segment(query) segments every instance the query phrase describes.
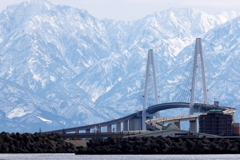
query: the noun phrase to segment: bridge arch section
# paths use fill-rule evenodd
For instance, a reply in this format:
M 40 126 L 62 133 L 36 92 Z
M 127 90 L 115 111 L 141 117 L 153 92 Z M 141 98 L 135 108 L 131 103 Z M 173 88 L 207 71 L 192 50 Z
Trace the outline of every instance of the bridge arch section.
M 191 103 L 183 102 L 172 102 L 170 103 L 164 103 L 151 106 L 147 108 L 146 112 L 150 114 L 153 114 L 159 111 L 168 109 L 181 108 L 187 108 L 191 107 L 188 105 Z M 213 105 L 198 103 L 194 103 L 193 108 L 193 113 L 205 113 L 210 110 L 212 109 L 216 109 L 216 107 L 217 106 Z M 218 106 L 217 109 L 219 109 L 223 111 L 231 107 L 228 107 Z
M 170 103 L 164 103 L 151 106 L 146 109 L 146 112 L 150 114 L 153 114 L 159 111 L 168 109 L 181 108 L 189 108 L 189 103 L 183 102 L 172 102 Z

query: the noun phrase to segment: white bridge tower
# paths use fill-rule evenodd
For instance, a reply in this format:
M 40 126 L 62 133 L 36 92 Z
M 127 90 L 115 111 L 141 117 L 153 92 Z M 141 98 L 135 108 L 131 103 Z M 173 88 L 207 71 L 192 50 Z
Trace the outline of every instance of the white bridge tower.
M 142 130 L 146 130 L 146 125 L 145 123 L 147 114 L 146 116 L 146 112 L 148 96 L 148 91 L 149 77 L 152 76 L 154 87 L 155 103 L 156 104 L 158 104 L 158 101 L 157 86 L 156 78 L 155 67 L 153 52 L 153 49 L 149 49 L 148 52 L 148 57 L 146 69 L 145 87 L 144 94 L 144 98 L 142 114 Z M 156 116 L 156 118 L 160 118 L 160 115 L 157 111 Z
M 196 38 L 195 50 L 194 57 L 193 71 L 192 84 L 191 89 L 190 106 L 189 115 L 192 115 L 194 112 L 194 107 L 193 109 L 194 103 L 195 85 L 196 81 L 196 77 L 197 65 L 198 55 L 200 56 L 201 64 L 202 78 L 203 88 L 204 104 L 208 104 L 207 95 L 206 82 L 205 75 L 204 58 L 202 50 L 202 45 L 201 38 Z M 194 121 L 190 121 L 190 131 L 192 131 L 196 132 L 197 130 L 197 123 L 195 119 Z

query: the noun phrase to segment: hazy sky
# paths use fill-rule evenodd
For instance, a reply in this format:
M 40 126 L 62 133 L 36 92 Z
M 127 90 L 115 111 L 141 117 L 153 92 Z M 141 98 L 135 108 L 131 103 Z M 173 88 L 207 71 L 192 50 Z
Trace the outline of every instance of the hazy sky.
M 240 11 L 240 0 L 48 0 L 54 4 L 61 4 L 86 9 L 90 14 L 99 19 L 105 18 L 128 21 L 129 20 L 134 20 L 142 18 L 149 14 L 160 11 L 165 10 L 172 7 L 179 8 L 195 8 L 199 9 L 208 13 L 216 13 L 221 12 L 227 10 L 236 10 Z M 4 10 L 7 6 L 13 4 L 20 3 L 24 1 L 32 1 L 30 0 L 0 0 L 0 11 Z

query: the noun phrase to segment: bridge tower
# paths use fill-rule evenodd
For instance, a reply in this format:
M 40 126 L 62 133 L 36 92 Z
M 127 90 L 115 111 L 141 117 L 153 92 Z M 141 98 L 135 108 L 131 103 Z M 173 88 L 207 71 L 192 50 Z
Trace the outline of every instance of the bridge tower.
M 155 70 L 155 66 L 153 53 L 153 49 L 149 49 L 148 52 L 148 57 L 146 69 L 145 87 L 144 92 L 144 98 L 142 114 L 142 130 L 146 130 L 146 125 L 145 123 L 147 114 L 146 116 L 146 112 L 147 104 L 148 95 L 148 91 L 149 77 L 152 76 L 154 87 L 155 103 L 156 104 L 158 104 L 158 100 L 157 87 L 156 75 Z M 158 113 L 156 113 L 156 117 L 159 118 L 160 118 L 160 114 Z
M 202 45 L 201 38 L 196 38 L 195 49 L 194 58 L 193 71 L 192 84 L 191 89 L 190 106 L 189 115 L 192 115 L 194 112 L 194 107 L 193 109 L 194 103 L 195 85 L 196 81 L 196 77 L 197 65 L 198 55 L 200 56 L 201 64 L 202 78 L 203 88 L 204 104 L 208 104 L 207 95 L 206 82 L 205 77 L 205 73 L 204 58 L 202 50 Z M 197 123 L 195 119 L 194 121 L 190 121 L 190 131 L 197 131 Z

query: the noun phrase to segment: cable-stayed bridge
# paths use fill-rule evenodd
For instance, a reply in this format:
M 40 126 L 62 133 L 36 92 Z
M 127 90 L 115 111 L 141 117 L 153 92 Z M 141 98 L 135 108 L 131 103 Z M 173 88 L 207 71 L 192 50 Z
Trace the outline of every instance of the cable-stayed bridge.
M 145 80 L 144 85 L 143 106 L 142 110 L 124 117 L 105 122 L 98 123 L 89 125 L 50 131 L 49 132 L 65 133 L 72 132 L 78 133 L 82 131 L 89 133 L 92 129 L 98 132 L 102 132 L 102 127 L 107 127 L 107 132 L 113 132 L 113 126 L 116 126 L 116 132 L 127 131 L 149 130 L 147 129 L 156 130 L 161 130 L 163 125 L 166 123 L 174 123 L 181 129 L 181 121 L 189 121 L 190 125 L 189 130 L 197 133 L 197 121 L 200 114 L 194 116 L 194 113 L 199 113 L 203 114 L 210 110 L 217 108 L 228 114 L 234 114 L 237 110 L 234 108 L 219 106 L 217 104 L 209 105 L 208 102 L 206 82 L 205 75 L 204 56 L 203 55 L 201 38 L 197 38 L 196 40 L 192 72 L 190 96 L 190 102 L 175 102 L 163 103 L 159 104 L 158 99 L 157 83 L 153 51 L 151 48 L 148 52 L 148 58 L 146 68 Z M 160 111 L 175 108 L 189 108 L 189 115 L 177 117 L 160 118 L 159 110 Z M 197 71 L 199 68 L 201 71 L 202 90 L 203 96 L 203 103 L 195 103 L 194 100 L 195 95 Z M 147 106 L 147 102 L 149 97 L 149 86 L 151 80 L 153 85 L 153 90 L 155 105 Z M 200 61 L 198 61 L 198 57 L 200 57 Z M 153 119 L 154 116 L 157 119 Z

